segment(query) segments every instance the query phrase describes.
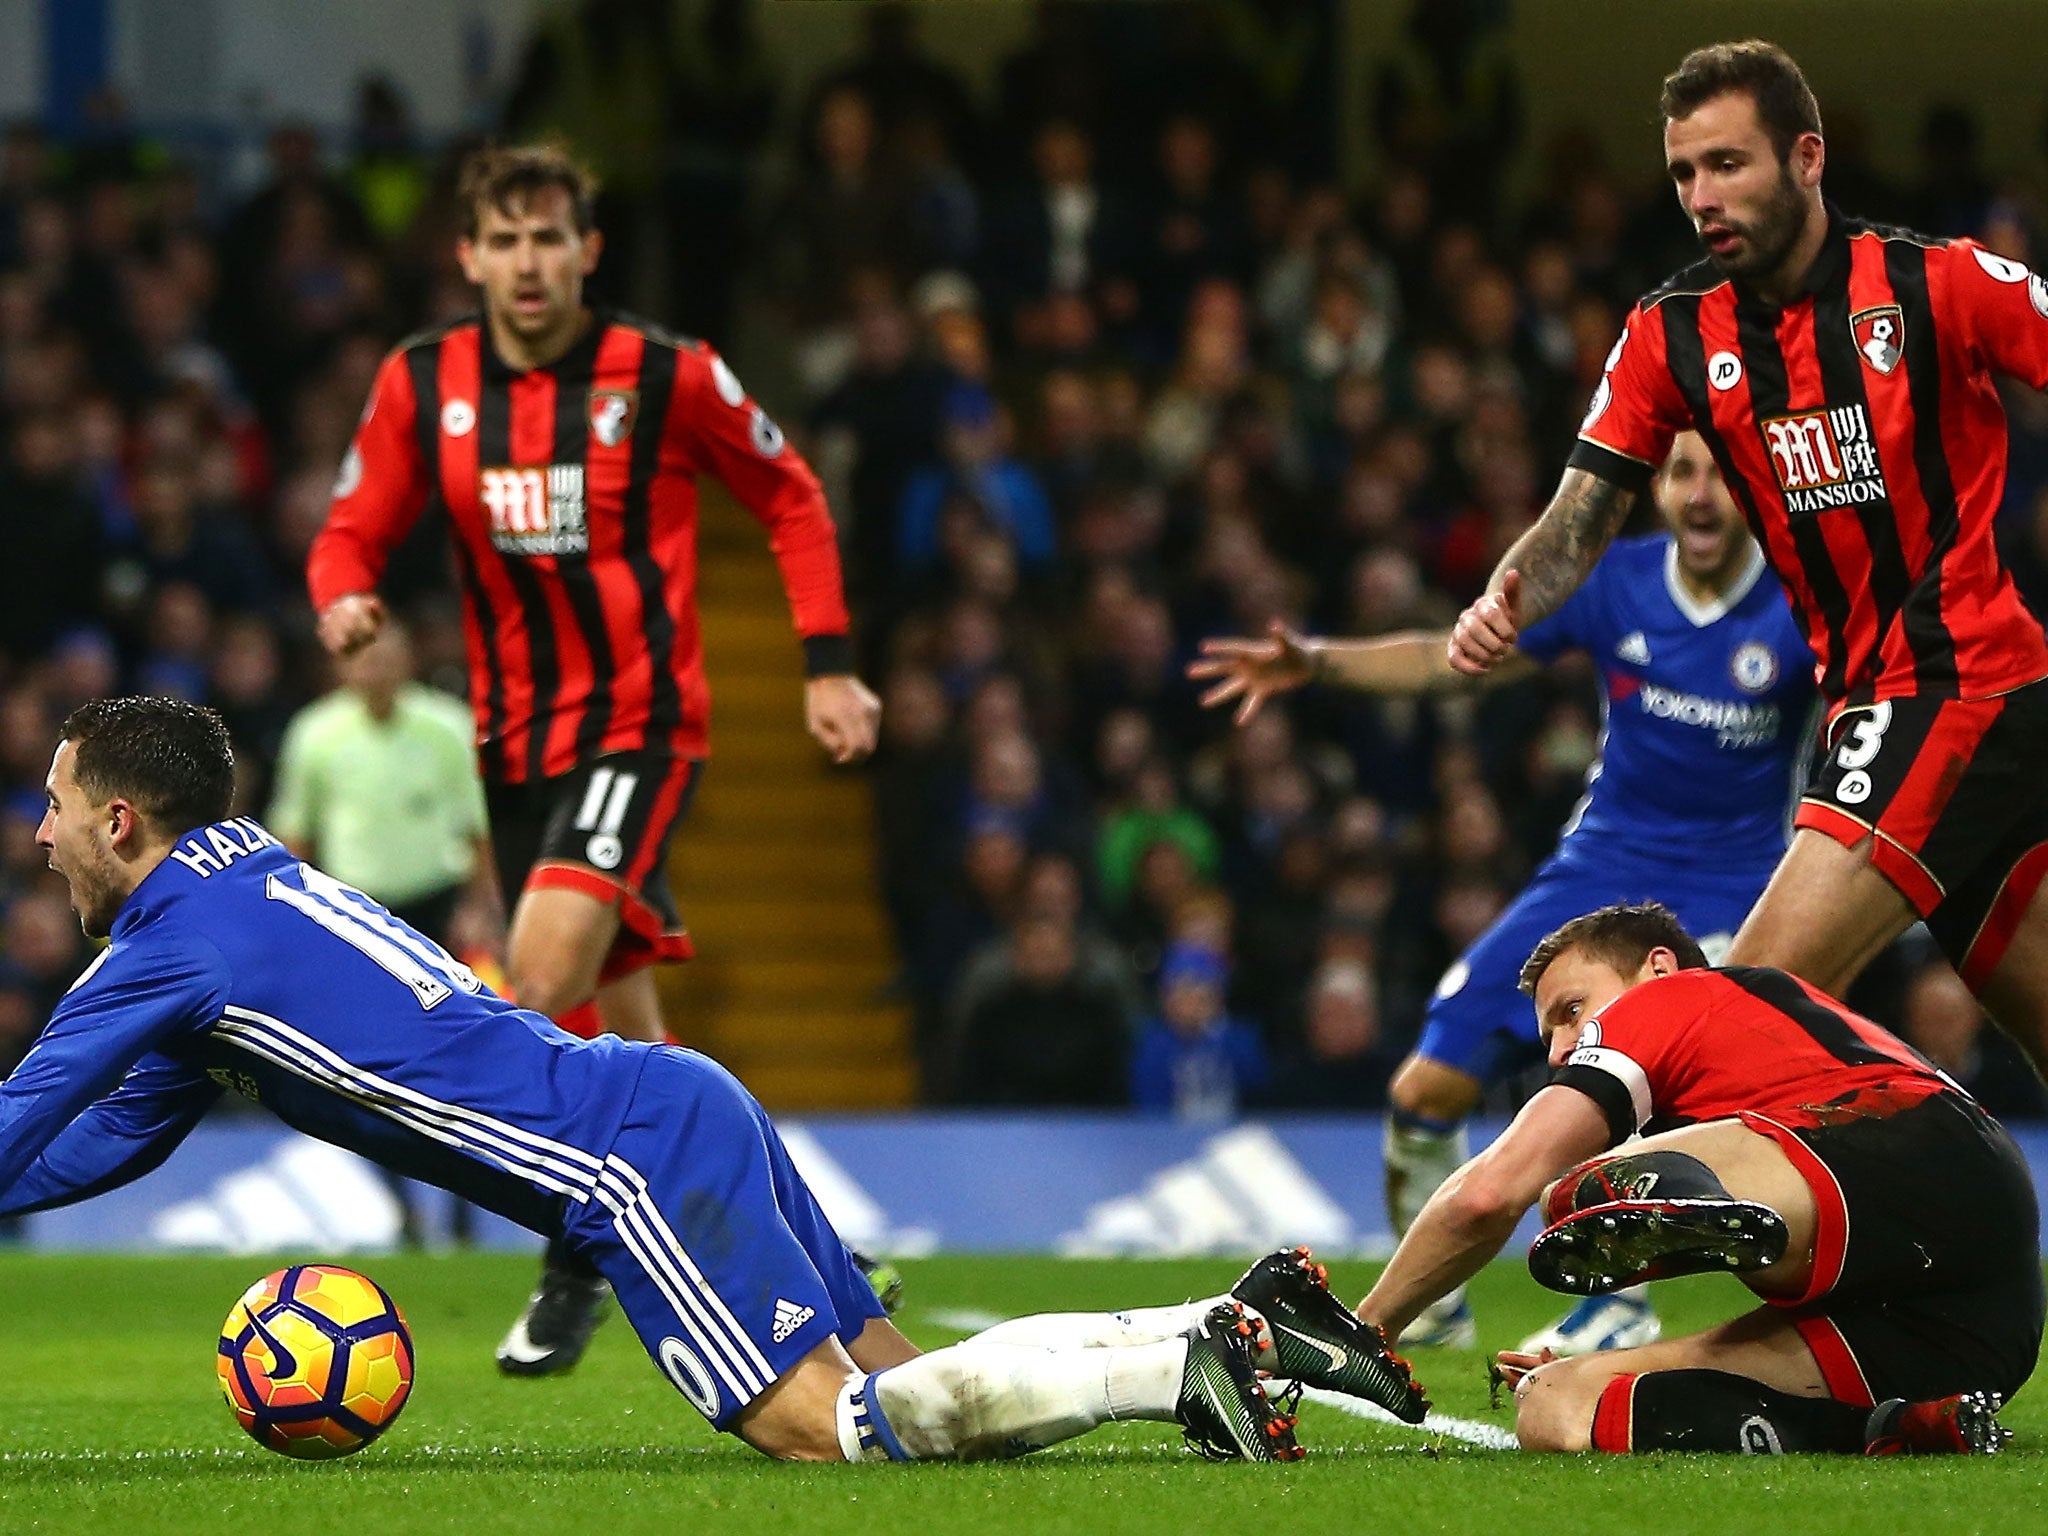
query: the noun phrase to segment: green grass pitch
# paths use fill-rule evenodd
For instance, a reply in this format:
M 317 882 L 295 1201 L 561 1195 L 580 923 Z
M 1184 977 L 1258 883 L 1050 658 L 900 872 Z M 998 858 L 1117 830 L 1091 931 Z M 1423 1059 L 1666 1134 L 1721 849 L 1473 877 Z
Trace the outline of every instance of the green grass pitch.
M 1184 1452 L 1170 1427 L 1116 1426 L 1021 1462 L 972 1466 L 783 1467 L 707 1430 L 613 1317 L 578 1373 L 557 1382 L 501 1380 L 489 1353 L 532 1277 L 529 1261 L 505 1255 L 402 1256 L 364 1264 L 408 1313 L 419 1355 L 417 1390 L 395 1430 L 365 1453 L 337 1463 L 296 1465 L 254 1446 L 232 1422 L 215 1386 L 211 1355 L 218 1322 L 244 1287 L 274 1265 L 261 1260 L 66 1258 L 0 1252 L 0 1531 L 277 1536 L 282 1532 L 567 1532 L 598 1536 L 713 1530 L 856 1533 L 1163 1532 L 1284 1529 L 1307 1532 L 1642 1533 L 1797 1531 L 1815 1536 L 2048 1532 L 2048 1392 L 2028 1392 L 2006 1416 L 2019 1438 L 2000 1459 L 1528 1458 L 1378 1425 L 1315 1403 L 1303 1409 L 1306 1462 L 1282 1467 L 1207 1464 Z M 929 1346 L 959 1337 L 932 1315 L 1104 1308 L 1171 1300 L 1227 1287 L 1242 1265 L 1229 1262 L 1097 1262 L 948 1258 L 907 1264 L 906 1330 Z M 1496 1264 L 1474 1287 L 1487 1346 L 1509 1345 L 1550 1316 L 1555 1304 L 1514 1265 Z M 1421 1353 L 1416 1366 L 1442 1412 L 1505 1425 L 1507 1413 L 1489 1413 L 1479 1353 Z M 1708 1280 L 1662 1287 L 1667 1326 L 1696 1327 L 1730 1313 L 1743 1297 L 1730 1281 Z M 1347 1299 L 1370 1283 L 1371 1266 L 1345 1263 L 1333 1277 Z

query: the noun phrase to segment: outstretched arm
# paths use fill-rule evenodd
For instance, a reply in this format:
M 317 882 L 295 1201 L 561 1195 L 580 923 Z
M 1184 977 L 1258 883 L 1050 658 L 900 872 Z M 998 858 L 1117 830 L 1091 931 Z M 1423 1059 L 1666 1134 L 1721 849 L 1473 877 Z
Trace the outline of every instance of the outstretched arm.
M 116 939 L 62 1000 L 30 1052 L 0 1086 L 0 1208 L 22 1208 L 21 1181 L 76 1120 L 125 1083 L 132 1067 L 156 1055 L 168 1040 L 218 1019 L 226 1002 L 225 965 L 209 944 L 161 921 L 134 934 Z M 161 1096 L 166 1084 L 152 1073 L 144 1078 L 145 1090 L 121 1106 L 124 1117 Z
M 0 1199 L 0 1218 L 77 1202 L 126 1184 L 158 1167 L 199 1121 L 221 1092 L 217 1085 L 196 1067 L 154 1054 L 138 1063 L 112 1093 L 94 1103 L 60 1133 Z
M 1409 631 L 1366 640 L 1342 640 L 1304 635 L 1275 620 L 1264 638 L 1210 638 L 1201 643 L 1202 656 L 1186 667 L 1190 678 L 1218 680 L 1200 697 L 1203 705 L 1214 707 L 1239 699 L 1235 723 L 1249 721 L 1268 699 L 1315 681 L 1375 694 L 1409 696 L 1457 686 L 1469 681 L 1447 663 L 1448 631 Z M 1488 673 L 1487 681 L 1502 681 L 1526 670 L 1516 658 Z
M 1383 1328 L 1393 1340 L 1428 1306 L 1473 1276 L 1501 1250 L 1521 1218 L 1551 1180 L 1612 1144 L 1607 1118 L 1594 1099 L 1576 1089 L 1551 1084 L 1531 1099 L 1500 1138 L 1456 1173 L 1430 1198 L 1374 1287 L 1357 1308 L 1361 1320 Z
M 1636 499 L 1635 493 L 1582 469 L 1566 469 L 1557 492 L 1539 520 L 1508 550 L 1490 581 L 1488 592 L 1465 610 L 1451 631 L 1447 652 L 1448 665 L 1464 675 L 1482 676 L 1507 656 L 1522 629 L 1555 612 L 1586 578 L 1626 519 Z

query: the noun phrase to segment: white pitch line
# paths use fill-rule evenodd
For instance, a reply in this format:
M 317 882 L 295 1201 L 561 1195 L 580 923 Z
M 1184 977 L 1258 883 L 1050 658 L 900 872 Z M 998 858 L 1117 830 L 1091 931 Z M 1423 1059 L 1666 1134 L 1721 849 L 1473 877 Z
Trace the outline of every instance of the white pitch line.
M 1408 1424 L 1377 1404 L 1324 1389 L 1308 1388 L 1303 1392 L 1306 1399 L 1367 1419 L 1395 1427 L 1450 1437 L 1482 1448 L 1496 1450 L 1519 1450 L 1519 1444 L 1513 1433 L 1495 1424 L 1430 1412 L 1421 1425 Z

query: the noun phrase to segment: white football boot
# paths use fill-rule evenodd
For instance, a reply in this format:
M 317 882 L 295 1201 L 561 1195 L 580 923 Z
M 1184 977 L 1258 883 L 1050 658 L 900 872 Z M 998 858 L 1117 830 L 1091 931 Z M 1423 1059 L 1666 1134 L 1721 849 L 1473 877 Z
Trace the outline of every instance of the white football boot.
M 1519 1348 L 1525 1353 L 1538 1354 L 1547 1349 L 1561 1358 L 1608 1350 L 1639 1347 L 1656 1342 L 1661 1336 L 1661 1325 L 1648 1300 L 1647 1287 L 1637 1286 L 1621 1292 L 1584 1298 L 1560 1320 L 1526 1339 Z

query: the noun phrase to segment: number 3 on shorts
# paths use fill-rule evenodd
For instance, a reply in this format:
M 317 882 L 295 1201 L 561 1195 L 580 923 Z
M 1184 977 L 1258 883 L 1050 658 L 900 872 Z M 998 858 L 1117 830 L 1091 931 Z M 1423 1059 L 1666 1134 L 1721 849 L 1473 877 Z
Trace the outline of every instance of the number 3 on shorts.
M 1873 788 L 1871 776 L 1866 770 L 1881 748 L 1884 735 L 1892 719 L 1891 701 L 1882 701 L 1863 711 L 1836 752 L 1836 763 L 1844 771 L 1835 788 L 1835 798 L 1846 804 L 1860 804 L 1869 798 Z

